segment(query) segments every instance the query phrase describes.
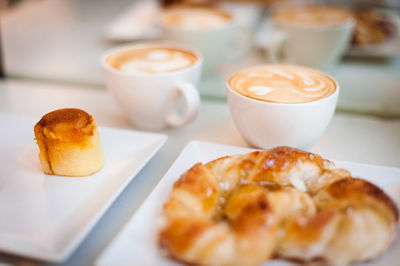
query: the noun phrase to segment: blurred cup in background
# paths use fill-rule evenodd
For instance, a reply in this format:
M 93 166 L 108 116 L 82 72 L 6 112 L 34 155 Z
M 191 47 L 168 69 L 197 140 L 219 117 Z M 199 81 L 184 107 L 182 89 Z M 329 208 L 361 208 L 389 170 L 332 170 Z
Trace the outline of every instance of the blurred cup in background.
M 176 7 L 165 10 L 161 20 L 161 25 L 164 39 L 187 45 L 200 51 L 204 58 L 204 65 L 203 70 L 207 76 L 209 74 L 214 75 L 218 64 L 226 60 L 229 60 L 243 53 L 245 43 L 240 41 L 239 28 L 231 14 L 218 8 L 204 7 Z
M 274 63 L 288 63 L 308 66 L 321 69 L 326 69 L 336 64 L 349 46 L 355 23 L 350 12 L 342 8 L 330 6 L 314 5 L 286 5 L 275 8 L 272 12 L 271 17 L 273 28 L 266 45 L 267 54 L 270 61 Z
M 230 13 L 235 21 L 239 28 L 239 32 L 237 34 L 241 37 L 237 37 L 238 41 L 240 44 L 241 51 L 236 51 L 238 52 L 236 60 L 244 56 L 251 51 L 254 45 L 253 39 L 254 35 L 258 28 L 263 18 L 264 12 L 264 6 L 259 3 L 254 2 L 234 1 L 229 2 L 223 1 L 217 5 L 225 11 Z

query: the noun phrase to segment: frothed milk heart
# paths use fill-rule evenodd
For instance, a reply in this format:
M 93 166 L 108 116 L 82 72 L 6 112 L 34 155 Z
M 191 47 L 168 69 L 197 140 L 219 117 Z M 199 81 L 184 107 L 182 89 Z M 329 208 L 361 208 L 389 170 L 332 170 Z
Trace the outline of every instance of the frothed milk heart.
M 198 60 L 197 56 L 190 52 L 174 48 L 156 47 L 149 48 L 135 48 L 117 53 L 110 56 L 106 59 L 107 64 L 115 69 L 119 70 L 126 73 L 145 73 L 152 74 L 170 72 L 178 71 L 189 67 L 195 64 Z
M 167 26 L 190 30 L 200 30 L 216 28 L 222 27 L 227 25 L 231 23 L 232 19 L 231 15 L 222 11 L 216 9 L 208 8 L 181 8 L 177 9 L 167 10 L 164 15 L 162 19 L 162 23 Z
M 285 65 L 265 65 L 246 69 L 236 73 L 230 78 L 228 82 L 231 88 L 237 92 L 247 97 L 262 101 L 281 103 L 301 103 L 314 101 L 326 97 L 333 94 L 337 87 L 337 83 L 328 75 L 316 70 L 304 67 Z
M 308 26 L 323 26 L 336 25 L 341 24 L 351 19 L 351 13 L 341 8 L 329 6 L 298 6 L 296 7 L 289 7 L 277 9 L 273 14 L 273 19 L 280 23 L 285 23 Z

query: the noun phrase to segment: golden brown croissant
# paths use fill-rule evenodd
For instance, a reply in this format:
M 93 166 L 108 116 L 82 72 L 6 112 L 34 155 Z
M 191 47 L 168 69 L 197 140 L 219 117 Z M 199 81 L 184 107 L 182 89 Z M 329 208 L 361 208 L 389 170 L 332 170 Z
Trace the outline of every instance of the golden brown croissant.
M 398 210 L 395 204 L 381 189 L 370 183 L 361 179 L 351 177 L 348 171 L 335 168 L 333 163 L 317 155 L 286 147 L 278 147 L 267 151 L 258 151 L 246 154 L 223 157 L 205 164 L 198 163 L 182 175 L 174 185 L 169 199 L 164 205 L 163 212 L 166 222 L 159 234 L 160 243 L 172 257 L 187 263 L 206 265 L 255 265 L 274 257 L 286 258 L 306 262 L 318 260 L 331 265 L 344 265 L 374 258 L 384 252 L 393 240 L 398 219 Z

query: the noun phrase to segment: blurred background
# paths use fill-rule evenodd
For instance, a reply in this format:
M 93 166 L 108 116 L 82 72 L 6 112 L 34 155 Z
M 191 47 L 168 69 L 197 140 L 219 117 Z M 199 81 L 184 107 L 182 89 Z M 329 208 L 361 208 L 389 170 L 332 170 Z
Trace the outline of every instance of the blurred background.
M 187 5 L 202 6 L 210 4 L 216 5 L 231 13 L 243 31 L 242 37 L 248 46 L 233 60 L 221 62 L 215 77 L 205 77 L 200 86 L 200 92 L 203 98 L 226 101 L 222 80 L 234 71 L 249 65 L 268 63 L 264 46 L 269 37 L 269 23 L 270 11 L 278 5 L 290 1 L 278 0 L 233 1 L 182 0 L 136 0 L 117 0 L 113 1 L 101 0 L 0 0 L 0 35 L 1 41 L 0 74 L 7 78 L 44 81 L 81 85 L 101 90 L 106 90 L 99 62 L 102 53 L 111 47 L 119 44 L 162 39 L 159 27 L 159 19 L 164 9 L 172 5 Z M 339 5 L 351 11 L 356 21 L 356 27 L 345 55 L 336 67 L 328 70 L 339 82 L 341 87 L 338 109 L 344 111 L 371 114 L 382 117 L 400 117 L 400 43 L 399 30 L 400 0 L 338 0 L 336 1 L 319 1 L 318 3 Z

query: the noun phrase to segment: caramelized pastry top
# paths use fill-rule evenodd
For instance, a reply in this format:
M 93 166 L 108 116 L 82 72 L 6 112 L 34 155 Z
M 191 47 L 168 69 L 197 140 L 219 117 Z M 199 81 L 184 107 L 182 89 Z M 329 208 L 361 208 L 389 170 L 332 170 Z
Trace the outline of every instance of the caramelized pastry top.
M 93 117 L 84 111 L 79 109 L 71 108 L 62 109 L 56 110 L 45 115 L 35 126 L 35 132 L 40 132 L 45 135 L 49 138 L 54 139 L 61 139 L 65 141 L 69 141 L 78 142 L 83 140 L 87 136 L 92 136 L 96 125 L 95 125 Z

